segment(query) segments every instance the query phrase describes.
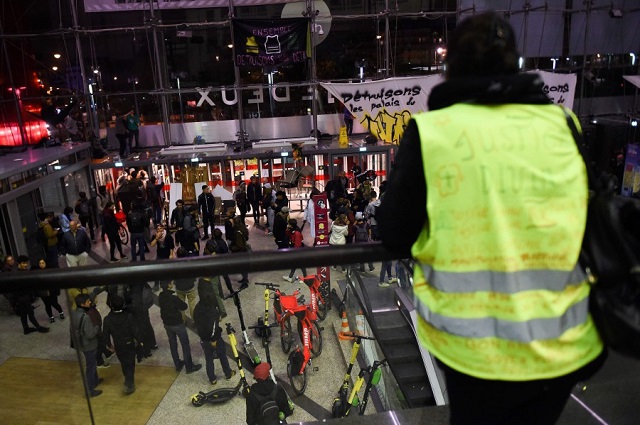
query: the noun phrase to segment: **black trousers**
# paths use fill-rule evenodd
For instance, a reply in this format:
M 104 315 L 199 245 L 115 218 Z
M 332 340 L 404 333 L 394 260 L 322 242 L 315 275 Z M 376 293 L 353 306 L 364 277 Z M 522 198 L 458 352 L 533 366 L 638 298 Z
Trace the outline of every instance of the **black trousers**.
M 601 366 L 606 358 L 605 351 L 597 359 L 574 372 L 555 378 L 530 381 L 504 381 L 479 379 L 459 372 L 438 361 L 445 374 L 451 414 L 450 424 L 497 425 L 525 424 L 548 425 L 556 423 L 561 414 L 575 384 L 592 376 Z
M 134 344 L 135 343 L 131 342 L 126 344 L 116 344 L 115 349 L 117 357 L 121 364 L 122 372 L 125 378 L 124 383 L 125 386 L 129 387 L 133 386 L 135 382 L 134 378 L 135 368 L 135 349 Z

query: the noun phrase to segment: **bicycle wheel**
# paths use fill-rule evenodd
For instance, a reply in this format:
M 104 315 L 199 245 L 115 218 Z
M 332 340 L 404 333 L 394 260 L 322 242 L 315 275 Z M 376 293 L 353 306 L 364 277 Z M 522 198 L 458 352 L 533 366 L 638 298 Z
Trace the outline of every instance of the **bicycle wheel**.
M 287 317 L 284 322 L 284 324 L 281 328 L 281 345 L 282 349 L 285 354 L 290 352 L 293 340 L 293 335 L 291 326 L 291 322 L 289 317 Z
M 315 320 L 312 325 L 311 336 L 311 353 L 316 357 L 320 355 L 322 351 L 323 340 L 318 323 Z
M 307 384 L 307 368 L 305 367 L 302 373 L 292 373 L 292 369 L 291 364 L 288 364 L 287 369 L 287 373 L 289 380 L 290 384 L 297 395 L 301 395 L 305 392 Z
M 324 301 L 319 298 L 318 297 L 317 304 L 317 313 L 318 319 L 322 321 L 326 318 L 327 314 L 327 306 L 324 302 Z
M 119 225 L 118 232 L 121 242 L 123 245 L 127 245 L 129 241 L 129 234 L 127 230 L 124 226 L 120 226 Z

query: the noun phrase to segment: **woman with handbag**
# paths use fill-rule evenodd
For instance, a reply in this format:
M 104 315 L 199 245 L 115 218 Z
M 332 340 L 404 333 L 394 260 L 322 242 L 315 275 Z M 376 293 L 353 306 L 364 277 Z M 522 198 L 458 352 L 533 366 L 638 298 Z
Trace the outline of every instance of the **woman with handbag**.
M 116 219 L 115 214 L 115 204 L 110 201 L 106 203 L 105 207 L 102 211 L 104 226 L 104 230 L 108 239 L 110 247 L 110 261 L 115 262 L 120 261 L 114 257 L 116 247 L 120 255 L 120 259 L 125 259 L 128 257 L 123 254 L 121 241 L 118 232 L 120 225 Z

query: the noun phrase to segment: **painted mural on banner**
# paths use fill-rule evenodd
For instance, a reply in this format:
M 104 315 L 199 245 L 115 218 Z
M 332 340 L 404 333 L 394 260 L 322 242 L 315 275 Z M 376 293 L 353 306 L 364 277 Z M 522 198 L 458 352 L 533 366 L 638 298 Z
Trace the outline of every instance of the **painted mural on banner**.
M 309 42 L 308 20 L 295 18 L 296 19 L 280 19 L 276 21 L 252 20 L 234 20 L 234 28 L 235 62 L 237 66 L 264 67 L 306 62 L 309 57 Z
M 320 83 L 330 94 L 344 103 L 350 110 L 362 126 L 366 128 L 379 139 L 389 143 L 398 143 L 410 119 L 412 114 L 429 110 L 426 103 L 432 88 L 443 81 L 443 76 L 439 75 L 430 76 L 397 78 L 359 83 Z M 573 105 L 577 78 L 575 74 L 556 74 L 543 71 L 531 71 L 539 73 L 544 82 L 544 91 L 554 103 L 561 104 L 571 109 Z
M 85 12 L 101 12 L 130 11 L 149 10 L 149 0 L 84 0 Z M 229 8 L 229 0 L 154 0 L 153 7 L 160 10 L 173 9 L 189 9 L 219 7 Z M 257 6 L 275 4 L 291 3 L 300 0 L 233 0 L 233 6 L 241 7 L 244 6 Z

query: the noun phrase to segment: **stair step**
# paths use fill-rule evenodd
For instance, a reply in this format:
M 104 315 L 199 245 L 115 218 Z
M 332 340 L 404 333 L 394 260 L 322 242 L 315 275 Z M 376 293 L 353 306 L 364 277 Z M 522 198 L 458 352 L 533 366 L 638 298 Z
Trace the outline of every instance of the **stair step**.
M 425 370 L 424 365 L 421 361 L 414 361 L 412 362 L 399 362 L 393 365 L 392 368 L 394 376 L 399 384 L 408 383 L 421 383 L 429 381 Z
M 411 329 L 404 325 L 403 327 L 385 328 L 378 330 L 377 338 L 380 344 L 385 343 L 393 344 L 406 343 L 410 342 L 415 341 L 415 336 Z

